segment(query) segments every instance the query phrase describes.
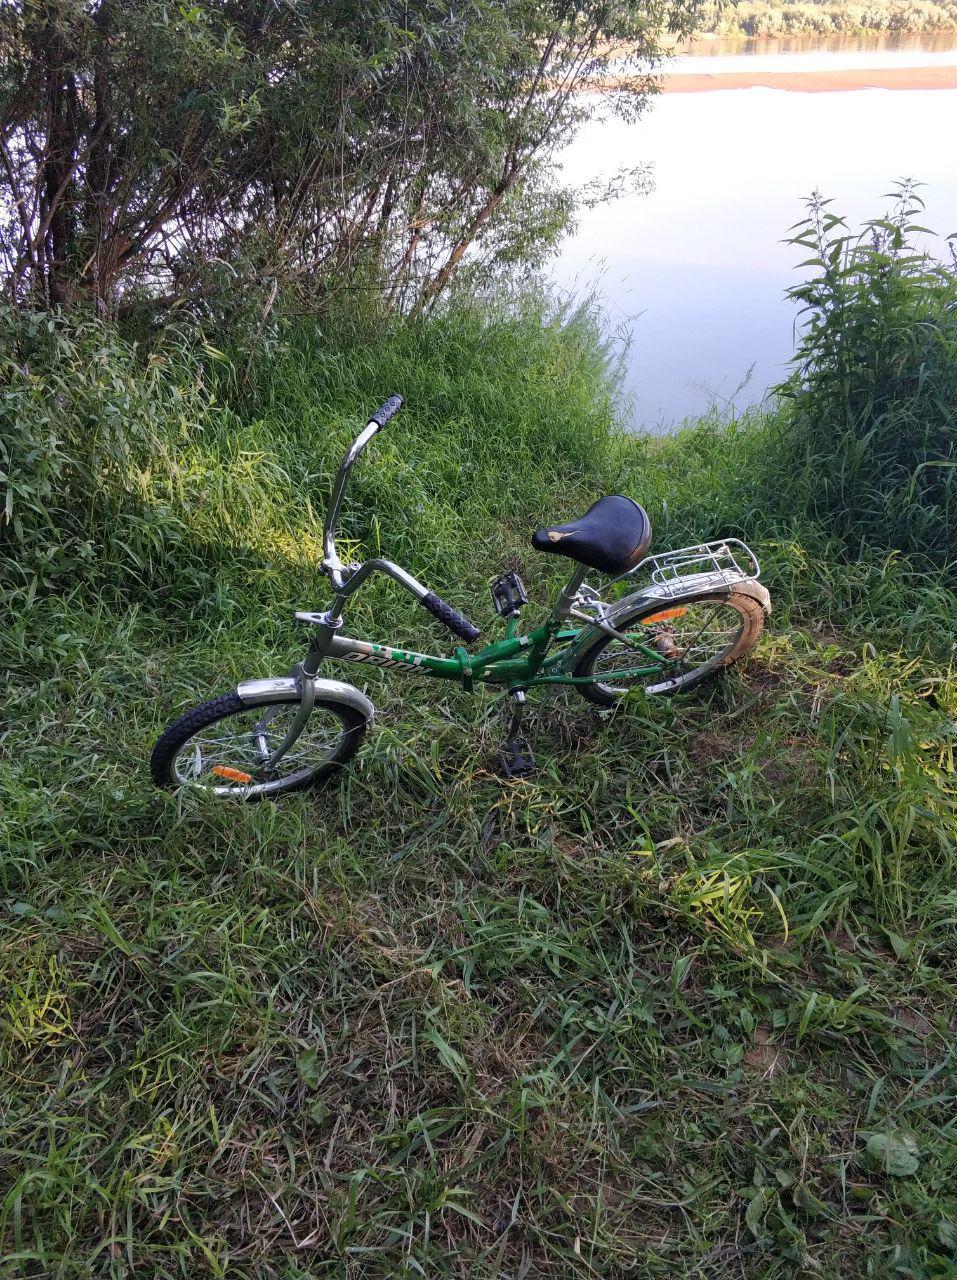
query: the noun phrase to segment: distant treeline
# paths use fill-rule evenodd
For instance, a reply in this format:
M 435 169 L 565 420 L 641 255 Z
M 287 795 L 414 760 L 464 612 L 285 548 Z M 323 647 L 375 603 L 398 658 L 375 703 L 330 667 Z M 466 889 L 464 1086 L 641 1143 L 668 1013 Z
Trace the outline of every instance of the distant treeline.
M 741 0 L 735 6 L 710 6 L 701 29 L 719 35 L 769 36 L 811 34 L 846 34 L 889 31 L 911 32 L 957 30 L 957 4 L 952 0 L 871 0 L 866 3 L 839 3 L 811 0 L 804 3 L 780 3 L 776 0 Z

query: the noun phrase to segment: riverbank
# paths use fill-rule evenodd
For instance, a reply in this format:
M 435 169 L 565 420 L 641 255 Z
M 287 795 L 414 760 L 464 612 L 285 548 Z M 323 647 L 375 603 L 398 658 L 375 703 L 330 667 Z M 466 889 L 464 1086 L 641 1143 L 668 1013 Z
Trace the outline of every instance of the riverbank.
M 817 93 L 875 89 L 906 90 L 957 90 L 957 66 L 934 66 L 854 68 L 853 67 L 819 70 L 699 72 L 666 74 L 662 79 L 661 91 L 665 93 L 694 93 L 757 88 L 768 88 L 791 92 Z
M 874 34 L 911 34 L 953 31 L 957 26 L 957 6 L 953 0 L 908 0 L 906 6 L 897 0 L 871 0 L 867 7 L 816 0 L 812 3 L 782 3 L 776 0 L 740 0 L 734 5 L 706 5 L 701 16 L 702 24 L 714 38 L 753 38 L 785 36 L 828 36 Z
M 605 341 L 589 317 L 453 308 L 422 321 L 349 332 L 332 318 L 302 325 L 222 384 L 175 343 L 143 364 L 111 330 L 5 330 L 0 440 L 17 448 L 11 554 L 0 560 L 0 659 L 8 676 L 0 775 L 0 1063 L 5 1069 L 0 1276 L 263 1280 L 310 1275 L 488 1280 L 510 1273 L 584 1280 L 725 1275 L 889 1276 L 892 1259 L 920 1255 L 910 1274 L 943 1276 L 956 1238 L 953 1089 L 939 1067 L 953 1058 L 955 825 L 953 747 L 957 686 L 949 676 L 954 600 L 935 573 L 880 544 L 843 550 L 800 512 L 801 475 L 773 478 L 786 420 L 707 421 L 667 442 L 619 437 Z M 246 676 L 287 671 L 307 642 L 291 610 L 320 606 L 321 519 L 338 458 L 371 407 L 396 390 L 408 403 L 357 466 L 342 522 L 349 556 L 392 555 L 496 637 L 487 582 L 505 567 L 521 568 L 537 620 L 568 566 L 528 548 L 530 528 L 577 515 L 602 492 L 632 493 L 649 508 L 657 550 L 728 532 L 755 544 L 775 605 L 756 653 L 714 689 L 677 701 L 637 698 L 603 720 L 574 693 L 532 700 L 536 776 L 505 783 L 489 770 L 505 721 L 490 699 L 368 668 L 362 674 L 380 714 L 350 773 L 321 793 L 242 807 L 157 795 L 145 769 L 150 743 L 169 716 Z M 385 579 L 349 607 L 349 631 L 445 651 L 455 643 Z M 808 469 L 811 477 L 850 474 L 830 453 Z

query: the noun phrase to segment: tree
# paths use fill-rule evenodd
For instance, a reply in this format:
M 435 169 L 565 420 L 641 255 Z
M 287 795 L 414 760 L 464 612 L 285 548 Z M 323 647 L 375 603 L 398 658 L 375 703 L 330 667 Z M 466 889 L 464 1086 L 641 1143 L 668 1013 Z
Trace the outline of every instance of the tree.
M 399 306 L 428 306 L 484 240 L 506 258 L 564 223 L 575 203 L 555 180 L 555 152 L 584 118 L 598 109 L 637 113 L 654 90 L 664 31 L 687 33 L 694 22 L 699 0 L 648 0 L 639 4 L 589 0 L 228 0 L 18 0 L 0 6 L 0 250 L 9 294 L 62 305 L 89 298 L 104 312 L 145 293 L 157 304 L 214 296 L 242 282 L 271 289 L 297 281 L 312 293 L 360 279 Z M 627 81 L 608 86 L 609 63 L 626 51 L 632 61 Z

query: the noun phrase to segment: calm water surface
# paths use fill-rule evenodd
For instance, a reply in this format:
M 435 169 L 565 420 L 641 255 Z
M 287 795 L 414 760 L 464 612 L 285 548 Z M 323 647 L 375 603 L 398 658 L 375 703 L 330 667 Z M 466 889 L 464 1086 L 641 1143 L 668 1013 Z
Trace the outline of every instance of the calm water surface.
M 783 295 L 803 254 L 782 243 L 788 228 L 802 216 L 804 199 L 815 189 L 831 196 L 852 225 L 879 214 L 892 181 L 910 176 L 926 183 L 924 224 L 944 235 L 957 230 L 957 90 L 867 90 L 809 93 L 758 88 L 660 96 L 641 123 L 605 122 L 588 125 L 565 155 L 565 178 L 576 184 L 612 174 L 622 165 L 651 164 L 655 189 L 586 211 L 553 269 L 557 282 L 582 293 L 594 290 L 631 342 L 627 357 L 627 385 L 634 394 L 634 425 L 657 430 L 718 403 L 739 409 L 756 402 L 783 376 L 794 345 L 794 310 Z M 823 70 L 833 66 L 930 65 L 957 62 L 957 40 L 952 35 L 831 42 L 813 49 L 806 40 L 713 42 L 676 62 L 674 70 Z

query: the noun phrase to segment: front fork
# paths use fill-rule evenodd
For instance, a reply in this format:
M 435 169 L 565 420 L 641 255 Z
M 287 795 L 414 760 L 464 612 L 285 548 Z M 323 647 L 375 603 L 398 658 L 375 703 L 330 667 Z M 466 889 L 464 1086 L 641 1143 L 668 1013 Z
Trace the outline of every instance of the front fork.
M 348 575 L 349 588 L 338 590 L 330 608 L 317 617 L 318 627 L 312 639 L 306 657 L 287 673 L 298 681 L 300 688 L 300 703 L 292 724 L 281 742 L 269 753 L 265 738 L 265 728 L 277 712 L 268 710 L 253 729 L 254 742 L 261 758 L 263 770 L 272 770 L 298 739 L 311 715 L 315 704 L 315 687 L 314 680 L 338 630 L 342 627 L 342 614 L 347 598 L 372 570 L 386 565 L 407 589 L 417 588 L 414 594 L 422 595 L 426 590 L 411 577 L 386 561 L 368 561 Z
M 315 703 L 315 676 L 336 632 L 342 627 L 341 612 L 344 597 L 339 596 L 331 610 L 322 615 L 322 624 L 312 639 L 306 657 L 291 668 L 287 676 L 297 680 L 300 692 L 300 702 L 293 721 L 281 742 L 271 752 L 266 738 L 266 730 L 270 722 L 278 713 L 278 707 L 268 709 L 253 728 L 253 740 L 264 771 L 271 771 L 299 738 L 314 709 Z
M 272 770 L 300 736 L 314 708 L 315 702 L 314 679 L 324 658 L 328 653 L 336 633 L 342 628 L 342 614 L 348 599 L 371 574 L 378 572 L 392 578 L 419 601 L 428 595 L 427 588 L 401 567 L 385 559 L 373 558 L 358 565 L 339 568 L 337 573 L 331 575 L 336 593 L 328 610 L 308 620 L 318 625 L 305 658 L 288 673 L 299 681 L 301 694 L 299 708 L 285 737 L 270 753 L 265 738 L 265 728 L 276 712 L 267 712 L 254 727 L 253 738 L 265 770 Z
M 278 714 L 279 707 L 268 709 L 253 728 L 253 740 L 264 771 L 271 771 L 300 736 L 314 708 L 315 702 L 315 686 L 313 678 L 315 672 L 307 673 L 306 668 L 312 650 L 303 662 L 296 664 L 289 673 L 290 677 L 297 679 L 300 687 L 300 703 L 290 728 L 278 746 L 270 753 L 265 733 L 270 721 Z

